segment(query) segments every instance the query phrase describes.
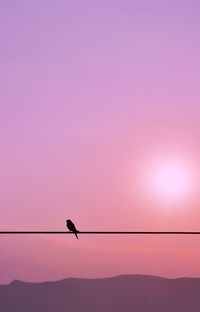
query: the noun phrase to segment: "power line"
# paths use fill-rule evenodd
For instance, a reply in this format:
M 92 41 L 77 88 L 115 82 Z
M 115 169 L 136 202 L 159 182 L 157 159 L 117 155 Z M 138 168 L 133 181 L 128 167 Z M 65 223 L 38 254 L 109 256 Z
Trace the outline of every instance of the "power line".
M 138 235 L 200 235 L 200 232 L 192 231 L 133 231 L 135 232 L 131 231 L 84 231 L 82 232 L 78 232 L 78 234 L 115 234 Z M 11 234 L 74 234 L 73 232 L 61 231 L 0 231 L 0 234 L 6 234 L 4 235 Z

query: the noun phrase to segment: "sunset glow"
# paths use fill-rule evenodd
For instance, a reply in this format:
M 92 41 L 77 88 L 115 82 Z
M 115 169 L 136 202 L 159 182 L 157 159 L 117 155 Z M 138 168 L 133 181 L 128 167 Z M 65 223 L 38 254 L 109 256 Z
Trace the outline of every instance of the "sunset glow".
M 0 230 L 67 231 L 65 219 L 71 219 L 79 231 L 200 231 L 200 89 L 199 85 L 200 69 L 200 5 L 200 1 L 118 0 L 95 1 L 89 0 L 66 1 L 30 0 L 1 0 L 0 5 L 0 32 L 1 38 L 0 61 L 0 191 Z M 10 282 L 14 279 L 29 281 L 57 280 L 66 277 L 101 277 L 122 274 L 150 274 L 170 277 L 185 276 L 200 276 L 200 237 L 173 236 L 111 235 L 81 235 L 78 240 L 72 235 L 25 235 L 7 236 L 3 234 L 0 239 L 0 284 Z
M 149 187 L 153 195 L 153 196 L 157 197 L 160 201 L 172 203 L 180 202 L 184 202 L 188 197 L 191 193 L 193 185 L 193 180 L 192 173 L 189 167 L 185 164 L 178 161 L 172 161 L 164 160 L 157 163 L 152 166 L 151 171 L 149 175 Z

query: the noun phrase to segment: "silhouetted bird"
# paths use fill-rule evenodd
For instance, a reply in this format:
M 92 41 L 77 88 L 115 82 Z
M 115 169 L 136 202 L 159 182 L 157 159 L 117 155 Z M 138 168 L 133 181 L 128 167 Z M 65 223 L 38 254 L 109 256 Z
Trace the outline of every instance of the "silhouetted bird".
M 78 237 L 77 233 L 79 232 L 76 228 L 72 221 L 69 219 L 67 220 L 66 221 L 66 225 L 69 230 L 70 231 L 74 233 L 77 239 L 78 239 Z

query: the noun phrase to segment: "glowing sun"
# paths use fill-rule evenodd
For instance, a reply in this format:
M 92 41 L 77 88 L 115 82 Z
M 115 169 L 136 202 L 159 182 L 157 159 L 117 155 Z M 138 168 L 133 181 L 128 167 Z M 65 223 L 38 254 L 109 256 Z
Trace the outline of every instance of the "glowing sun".
M 150 192 L 153 197 L 166 202 L 173 202 L 185 200 L 191 192 L 193 181 L 192 172 L 188 166 L 184 163 L 177 161 L 171 161 L 160 161 L 152 165 L 148 177 L 148 184 Z

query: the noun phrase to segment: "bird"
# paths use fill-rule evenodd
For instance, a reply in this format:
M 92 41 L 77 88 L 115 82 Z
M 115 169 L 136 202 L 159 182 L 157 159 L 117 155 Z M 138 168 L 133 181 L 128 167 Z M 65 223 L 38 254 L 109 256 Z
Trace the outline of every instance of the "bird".
M 73 222 L 69 219 L 66 220 L 66 225 L 69 230 L 70 231 L 74 233 L 77 239 L 78 239 L 78 237 L 77 233 L 79 232 L 76 228 Z

